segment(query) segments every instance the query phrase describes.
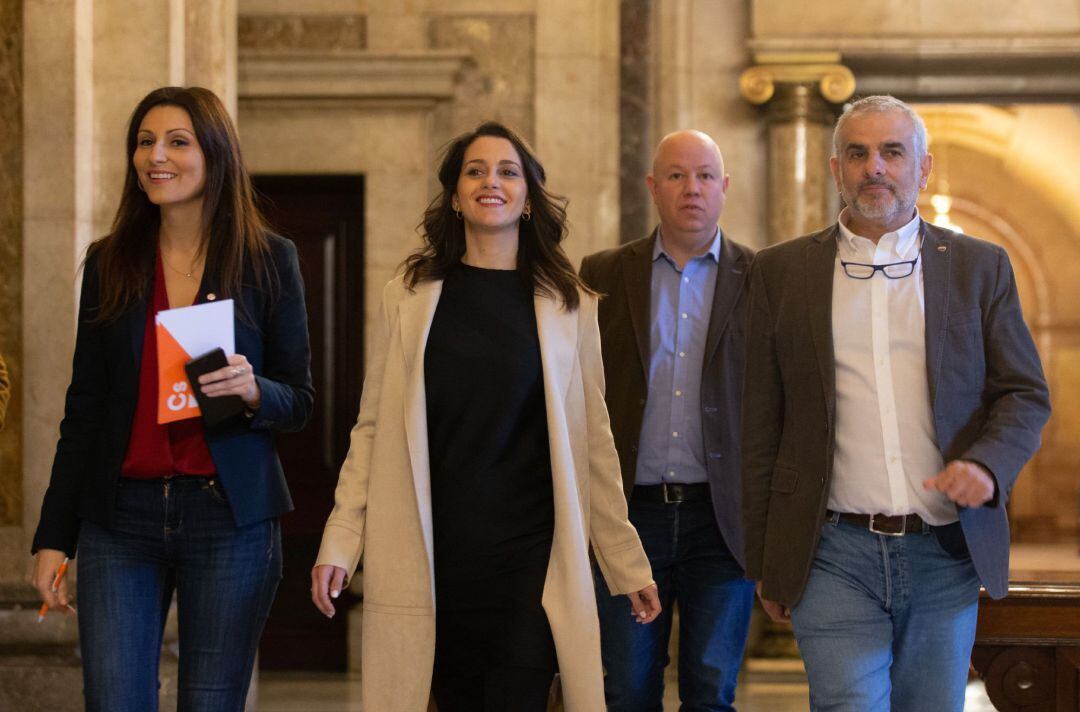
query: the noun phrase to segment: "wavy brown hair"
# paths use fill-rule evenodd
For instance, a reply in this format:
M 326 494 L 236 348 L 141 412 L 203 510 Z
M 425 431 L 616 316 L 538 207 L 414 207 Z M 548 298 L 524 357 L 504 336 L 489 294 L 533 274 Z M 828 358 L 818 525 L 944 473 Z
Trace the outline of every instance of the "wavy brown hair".
M 187 112 L 205 160 L 206 174 L 202 213 L 202 236 L 199 251 L 205 258 L 205 272 L 213 278 L 222 297 L 238 297 L 247 268 L 256 288 L 274 291 L 275 285 L 269 263 L 268 228 L 255 204 L 252 184 L 243 163 L 235 128 L 224 106 L 214 93 L 202 87 L 163 87 L 154 90 L 141 100 L 130 117 L 126 139 L 127 170 L 119 205 L 110 233 L 91 244 L 87 254 L 96 258 L 100 281 L 100 307 L 94 319 L 101 321 L 113 321 L 147 296 L 152 279 L 161 211 L 140 188 L 137 172 L 132 162 L 142 121 L 149 111 L 158 106 L 176 106 Z M 238 314 L 247 320 L 241 300 L 236 300 Z
M 528 144 L 513 131 L 501 123 L 489 121 L 455 138 L 447 146 L 437 174 L 442 190 L 429 205 L 418 228 L 424 242 L 422 247 L 404 261 L 404 281 L 411 290 L 421 282 L 445 278 L 451 269 L 459 263 L 466 250 L 464 222 L 456 217 L 452 204 L 468 147 L 481 136 L 504 138 L 512 144 L 522 161 L 532 219 L 519 222 L 517 270 L 536 293 L 561 300 L 566 310 L 573 311 L 579 306 L 581 292 L 593 293 L 580 279 L 560 244 L 567 237 L 566 199 L 545 190 L 546 175 L 543 167 Z

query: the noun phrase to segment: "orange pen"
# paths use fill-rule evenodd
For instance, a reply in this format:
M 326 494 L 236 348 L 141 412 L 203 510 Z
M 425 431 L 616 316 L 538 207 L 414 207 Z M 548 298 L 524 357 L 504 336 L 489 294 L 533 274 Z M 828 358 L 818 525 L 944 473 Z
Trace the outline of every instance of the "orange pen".
M 69 562 L 69 559 L 66 557 L 60 566 L 55 576 L 51 586 L 51 591 L 55 593 L 58 591 L 60 584 L 67 570 Z M 46 614 L 49 609 L 48 603 L 43 603 L 39 610 L 37 621 L 39 623 L 43 621 Z

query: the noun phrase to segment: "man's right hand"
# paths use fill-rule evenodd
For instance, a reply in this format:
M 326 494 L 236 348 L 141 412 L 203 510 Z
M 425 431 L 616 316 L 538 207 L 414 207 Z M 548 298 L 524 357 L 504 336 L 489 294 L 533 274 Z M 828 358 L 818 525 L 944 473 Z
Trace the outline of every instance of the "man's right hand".
M 761 593 L 762 583 L 758 581 L 755 587 L 756 592 L 763 608 L 772 621 L 780 623 L 790 621 L 790 609 L 782 604 L 764 598 Z

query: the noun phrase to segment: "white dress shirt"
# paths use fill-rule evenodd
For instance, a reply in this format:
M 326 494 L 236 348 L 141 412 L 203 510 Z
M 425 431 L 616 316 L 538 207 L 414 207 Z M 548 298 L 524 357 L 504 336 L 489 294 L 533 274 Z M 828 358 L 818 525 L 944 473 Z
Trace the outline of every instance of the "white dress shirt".
M 923 267 L 921 258 L 910 277 L 889 279 L 879 270 L 867 281 L 846 276 L 840 260 L 878 265 L 917 259 L 921 248 L 919 215 L 897 231 L 884 234 L 877 244 L 848 230 L 846 208 L 840 215 L 837 257 L 833 277 L 832 322 L 836 386 L 836 430 L 833 474 L 828 506 L 833 511 L 869 514 L 902 515 L 915 513 L 934 526 L 957 521 L 957 509 L 943 493 L 924 490 L 921 482 L 937 474 L 944 465 L 935 434 L 926 367 Z

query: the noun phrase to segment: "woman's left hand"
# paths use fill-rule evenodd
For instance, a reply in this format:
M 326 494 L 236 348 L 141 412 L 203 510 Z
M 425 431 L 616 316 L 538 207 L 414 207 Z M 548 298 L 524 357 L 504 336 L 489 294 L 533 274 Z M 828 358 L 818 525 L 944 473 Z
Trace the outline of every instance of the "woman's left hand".
M 657 584 L 653 583 L 637 592 L 628 594 L 633 614 L 637 622 L 644 624 L 652 622 L 661 613 L 661 605 L 659 600 Z
M 243 354 L 234 354 L 227 357 L 229 365 L 220 369 L 199 376 L 199 384 L 204 394 L 210 397 L 217 397 L 231 395 L 239 395 L 250 410 L 256 410 L 261 402 L 261 392 L 250 364 Z

